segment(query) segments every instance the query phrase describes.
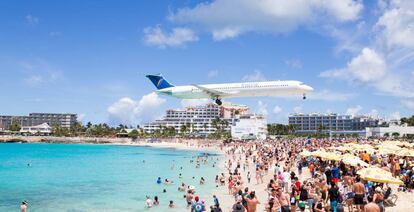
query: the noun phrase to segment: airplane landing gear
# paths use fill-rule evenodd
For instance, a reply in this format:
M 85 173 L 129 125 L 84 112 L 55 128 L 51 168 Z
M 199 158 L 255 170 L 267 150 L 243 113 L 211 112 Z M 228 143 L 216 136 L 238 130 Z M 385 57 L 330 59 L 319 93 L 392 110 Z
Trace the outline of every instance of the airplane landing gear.
M 221 100 L 217 98 L 215 101 L 216 104 L 220 106 L 222 105 L 222 101 Z

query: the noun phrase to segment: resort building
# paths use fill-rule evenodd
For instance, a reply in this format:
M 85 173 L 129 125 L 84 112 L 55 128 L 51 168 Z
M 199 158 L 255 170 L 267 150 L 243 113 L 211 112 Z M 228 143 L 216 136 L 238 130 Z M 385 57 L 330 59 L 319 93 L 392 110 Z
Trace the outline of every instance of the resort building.
M 50 135 L 52 132 L 52 127 L 47 124 L 48 123 L 44 123 L 39 125 L 33 126 L 23 126 L 20 131 L 20 133 L 25 134 L 29 134 L 46 135 Z
M 17 122 L 21 126 L 35 126 L 40 125 L 46 122 L 49 126 L 53 126 L 57 125 L 65 128 L 69 128 L 73 126 L 77 121 L 77 114 L 61 113 L 30 113 L 29 116 L 18 116 L 4 115 L 0 115 L 0 128 L 5 129 L 3 130 L 8 130 L 13 122 Z
M 242 115 L 235 121 L 231 127 L 231 135 L 233 139 L 243 140 L 248 139 L 259 139 L 263 140 L 266 139 L 267 133 L 267 122 L 264 116 L 260 115 L 250 114 L 246 114 L 248 115 Z
M 293 114 L 289 116 L 288 120 L 289 124 L 294 125 L 296 133 L 306 133 L 329 132 L 333 132 L 336 134 L 340 133 L 343 134 L 351 134 L 355 133 L 360 134 L 364 131 L 366 127 L 375 127 L 379 125 L 379 120 L 371 117 L 365 116 L 361 116 L 341 115 L 335 113 L 327 114 L 311 113 L 313 114 Z
M 401 137 L 409 135 L 413 136 L 414 134 L 414 126 L 409 126 L 406 124 L 400 125 L 392 124 L 391 124 L 387 127 L 367 127 L 366 130 L 366 137 Z
M 199 106 L 192 107 L 188 107 L 184 109 L 173 109 L 167 110 L 165 115 L 162 119 L 156 120 L 153 122 L 144 124 L 143 128 L 146 133 L 152 133 L 158 130 L 162 130 L 165 128 L 173 128 L 178 133 L 187 133 L 194 134 L 207 135 L 216 131 L 214 124 L 214 120 L 221 119 L 219 120 L 224 120 L 228 123 L 225 127 L 225 130 L 230 130 L 230 126 L 237 118 L 239 116 L 247 113 L 249 109 L 247 106 L 242 105 L 228 104 L 224 104 L 221 106 L 211 103 Z M 180 132 L 185 129 L 186 132 Z

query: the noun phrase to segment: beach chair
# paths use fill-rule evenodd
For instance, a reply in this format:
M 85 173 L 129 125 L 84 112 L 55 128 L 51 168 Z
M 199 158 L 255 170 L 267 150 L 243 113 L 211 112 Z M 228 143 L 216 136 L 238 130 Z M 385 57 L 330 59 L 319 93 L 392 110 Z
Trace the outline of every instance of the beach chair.
M 392 194 L 392 191 L 390 187 L 386 190 L 386 191 L 384 195 L 384 205 L 385 207 L 390 206 L 395 206 L 396 204 L 397 199 L 398 201 L 398 196 L 396 194 Z

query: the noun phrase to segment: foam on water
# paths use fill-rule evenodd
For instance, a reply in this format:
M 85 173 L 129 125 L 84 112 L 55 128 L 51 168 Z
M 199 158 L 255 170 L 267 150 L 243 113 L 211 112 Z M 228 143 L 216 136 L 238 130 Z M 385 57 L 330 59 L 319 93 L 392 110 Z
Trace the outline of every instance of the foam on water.
M 18 211 L 20 201 L 28 200 L 30 211 L 69 211 L 73 212 L 86 211 L 146 211 L 144 204 L 146 195 L 159 197 L 161 204 L 147 211 L 184 211 L 185 205 L 184 193 L 177 191 L 178 186 L 182 181 L 188 185 L 195 185 L 197 189 L 197 195 L 211 203 L 212 199 L 211 194 L 215 187 L 214 180 L 215 176 L 219 171 L 217 167 L 212 167 L 212 160 L 221 159 L 219 155 L 212 156 L 207 165 L 201 164 L 201 168 L 197 169 L 190 161 L 194 156 L 198 156 L 201 152 L 143 147 L 104 145 L 45 144 L 0 144 L 0 211 Z M 173 180 L 176 184 L 167 186 L 156 184 L 156 180 L 159 175 L 163 179 L 167 178 Z M 168 209 L 168 200 L 173 200 L 179 208 L 174 210 Z M 201 175 L 206 179 L 206 185 L 198 185 Z M 179 179 L 179 173 L 182 173 L 183 178 Z M 162 192 L 165 187 L 167 193 Z M 182 165 L 183 170 L 179 171 Z

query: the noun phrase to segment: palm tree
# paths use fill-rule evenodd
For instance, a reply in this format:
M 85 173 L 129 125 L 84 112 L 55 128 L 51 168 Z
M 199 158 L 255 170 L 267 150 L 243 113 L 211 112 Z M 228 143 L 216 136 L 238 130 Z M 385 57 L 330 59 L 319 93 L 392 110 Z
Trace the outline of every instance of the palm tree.
M 184 123 L 182 126 L 181 124 L 180 131 L 183 136 L 187 130 L 187 127 Z

